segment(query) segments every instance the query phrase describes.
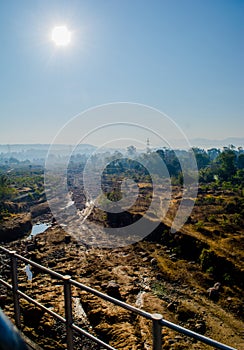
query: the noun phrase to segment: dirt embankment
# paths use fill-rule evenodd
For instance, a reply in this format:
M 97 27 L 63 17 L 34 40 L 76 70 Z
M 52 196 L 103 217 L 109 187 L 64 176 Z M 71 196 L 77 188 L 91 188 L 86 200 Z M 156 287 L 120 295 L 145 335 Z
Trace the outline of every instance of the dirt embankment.
M 23 237 L 27 234 L 30 233 L 32 227 L 31 216 L 29 213 L 20 213 L 22 214 L 17 214 L 11 215 L 11 216 L 1 220 L 0 225 L 0 242 L 8 242 L 16 240 Z

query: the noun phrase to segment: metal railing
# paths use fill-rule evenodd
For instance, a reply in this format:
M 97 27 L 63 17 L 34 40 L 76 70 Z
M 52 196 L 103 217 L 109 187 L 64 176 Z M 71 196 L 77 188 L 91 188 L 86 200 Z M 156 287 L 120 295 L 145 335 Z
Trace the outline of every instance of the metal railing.
M 30 260 L 16 253 L 0 246 L 0 251 L 2 251 L 10 256 L 12 285 L 0 278 L 0 283 L 12 290 L 14 306 L 14 316 L 16 325 L 20 330 L 21 326 L 21 312 L 19 299 L 22 298 L 35 305 L 66 325 L 66 332 L 67 350 L 74 350 L 73 335 L 73 331 L 88 338 L 105 349 L 116 350 L 115 348 L 99 339 L 74 323 L 72 308 L 72 294 L 71 285 L 75 286 L 80 289 L 99 297 L 104 300 L 111 302 L 113 304 L 121 307 L 145 318 L 152 322 L 152 338 L 153 350 L 162 350 L 162 327 L 164 326 L 176 331 L 196 340 L 216 348 L 216 349 L 229 350 L 237 350 L 234 348 L 226 345 L 173 323 L 165 320 L 161 314 L 152 314 L 128 304 L 72 279 L 71 276 L 63 275 Z M 53 311 L 43 305 L 23 292 L 18 287 L 18 268 L 17 263 L 18 259 L 23 262 L 30 265 L 55 278 L 63 282 L 63 290 L 65 310 L 65 318 Z

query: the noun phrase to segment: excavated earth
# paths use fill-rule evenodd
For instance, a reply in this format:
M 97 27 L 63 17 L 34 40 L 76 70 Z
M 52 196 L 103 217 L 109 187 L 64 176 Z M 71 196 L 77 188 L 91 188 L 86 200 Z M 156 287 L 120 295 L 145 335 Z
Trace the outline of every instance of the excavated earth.
M 218 300 L 210 299 L 206 290 L 214 283 L 201 269 L 194 255 L 192 260 L 180 258 L 173 251 L 172 246 L 160 243 L 144 241 L 124 248 L 110 249 L 88 248 L 80 244 L 71 237 L 59 227 L 54 226 L 40 235 L 31 244 L 24 240 L 7 244 L 10 249 L 15 249 L 21 254 L 58 272 L 70 275 L 75 279 L 85 284 L 119 299 L 152 313 L 160 313 L 168 320 L 240 349 L 244 344 L 242 338 L 241 305 L 238 296 L 241 292 L 239 287 L 222 286 Z M 76 288 L 73 288 L 73 303 L 76 323 L 108 343 L 118 349 L 152 349 L 151 323 L 142 318 Z M 42 311 L 21 299 L 24 328 L 24 333 L 38 343 L 45 349 L 65 349 L 64 327 Z M 27 281 L 24 266 L 19 266 L 20 289 L 36 299 L 47 307 L 59 313 L 64 316 L 64 309 L 62 293 L 62 283 L 32 268 L 32 280 Z M 164 328 L 162 333 L 164 349 L 207 349 L 207 346 L 168 329 Z M 1 287 L 1 305 L 7 314 L 12 315 L 11 296 Z M 98 347 L 85 339 L 79 339 L 75 337 L 76 349 L 97 349 Z M 6 267 L 7 260 L 2 257 L 2 273 L 3 277 L 9 278 L 9 271 Z
M 169 215 L 151 234 L 141 241 L 121 248 L 101 248 L 87 244 L 75 234 L 70 235 L 54 222 L 51 227 L 31 240 L 26 238 L 3 243 L 5 246 L 32 260 L 60 273 L 107 294 L 151 313 L 161 313 L 166 320 L 173 322 L 238 349 L 244 348 L 243 314 L 243 230 L 239 229 L 229 233 L 213 230 L 211 225 L 196 228 L 196 223 L 201 221 L 204 210 L 202 206 L 196 207 L 187 224 L 178 232 L 174 234 L 170 233 L 170 216 L 174 216 L 178 203 L 175 194 L 174 205 L 169 210 Z M 152 348 L 151 323 L 145 319 L 77 288 L 72 286 L 72 300 L 75 323 L 94 335 L 118 349 L 133 350 L 148 350 Z M 44 349 L 66 349 L 66 342 L 64 325 L 36 307 L 21 299 L 21 305 L 23 332 Z M 35 269 L 31 268 L 32 277 L 27 277 L 25 265 L 19 262 L 19 289 L 52 310 L 64 316 L 63 283 Z M 179 350 L 184 349 L 211 349 L 210 347 L 164 327 L 162 333 L 163 349 Z M 0 285 L 0 306 L 13 320 L 12 294 Z M 75 335 L 75 349 L 100 349 L 100 347 L 85 338 Z M 10 281 L 10 273 L 7 257 L 1 253 L 1 277 Z M 208 289 L 217 282 L 221 282 L 221 286 L 217 294 L 209 296 Z M 41 220 L 42 211 L 47 214 L 47 209 L 35 208 L 34 221 Z M 99 214 L 94 209 L 89 218 L 91 222 L 102 222 L 103 218 L 99 218 Z M 82 225 L 83 235 L 91 235 L 89 225 Z M 139 213 L 133 212 L 130 217 L 138 217 Z M 132 220 L 127 213 L 126 220 Z

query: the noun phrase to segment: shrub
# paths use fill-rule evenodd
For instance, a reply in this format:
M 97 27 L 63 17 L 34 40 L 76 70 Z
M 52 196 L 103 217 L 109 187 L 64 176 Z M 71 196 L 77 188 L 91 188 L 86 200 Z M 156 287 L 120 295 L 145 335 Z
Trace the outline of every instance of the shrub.
M 199 220 L 195 225 L 197 230 L 199 231 L 200 230 L 203 228 L 204 222 L 201 220 Z
M 210 271 L 211 268 L 211 273 L 215 272 L 214 271 L 213 263 L 214 253 L 210 249 L 206 249 L 204 248 L 199 258 L 200 260 L 201 266 L 204 271 Z

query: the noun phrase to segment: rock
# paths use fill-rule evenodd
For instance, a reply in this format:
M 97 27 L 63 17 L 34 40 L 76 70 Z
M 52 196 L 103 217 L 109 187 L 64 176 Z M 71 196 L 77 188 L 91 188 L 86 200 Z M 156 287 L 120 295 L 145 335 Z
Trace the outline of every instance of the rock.
M 167 305 L 167 309 L 170 311 L 175 311 L 177 307 L 177 303 L 175 302 L 171 302 Z
M 142 261 L 145 262 L 146 262 L 150 259 L 147 257 L 143 257 Z
M 179 306 L 177 309 L 177 317 L 179 321 L 181 321 L 185 322 L 189 320 L 190 319 L 194 319 L 195 317 L 195 312 L 183 306 Z
M 44 313 L 41 309 L 25 302 L 25 303 L 22 304 L 22 311 L 24 320 L 24 324 L 28 326 L 38 326 L 42 317 Z
M 0 307 L 3 307 L 5 304 L 7 299 L 7 295 L 3 294 L 1 295 L 0 296 Z
M 174 253 L 169 256 L 169 257 L 172 261 L 176 261 L 177 259 L 177 254 Z
M 140 252 L 139 254 L 143 257 L 147 256 L 149 254 L 146 252 Z
M 153 258 L 153 260 L 152 258 L 150 262 L 152 266 L 157 267 L 157 265 L 158 263 L 156 258 Z
M 106 288 L 107 294 L 112 297 L 117 299 L 122 300 L 121 294 L 120 293 L 119 286 L 115 281 L 111 281 L 107 284 Z
M 183 337 L 179 335 L 176 335 L 175 338 L 175 340 L 179 341 L 184 339 L 183 338 Z
M 26 247 L 26 252 L 29 252 L 34 251 L 37 247 L 37 246 L 36 242 L 27 242 Z
M 52 268 L 56 266 L 56 261 L 54 260 L 50 260 L 52 261 L 48 261 L 48 267 L 51 268 Z
M 64 242 L 67 244 L 71 242 L 71 236 L 70 235 L 66 235 L 64 239 Z
M 222 285 L 218 282 L 216 282 L 213 287 L 212 287 L 207 290 L 209 297 L 210 298 L 216 301 L 218 300 L 219 294 L 219 290 L 221 286 Z
M 199 321 L 195 324 L 195 328 L 196 332 L 203 334 L 206 332 L 206 325 L 204 321 Z

